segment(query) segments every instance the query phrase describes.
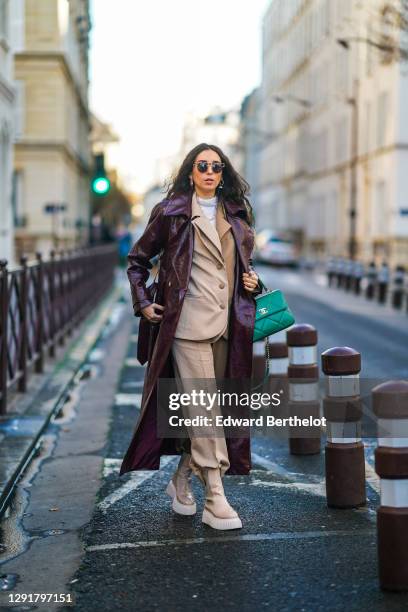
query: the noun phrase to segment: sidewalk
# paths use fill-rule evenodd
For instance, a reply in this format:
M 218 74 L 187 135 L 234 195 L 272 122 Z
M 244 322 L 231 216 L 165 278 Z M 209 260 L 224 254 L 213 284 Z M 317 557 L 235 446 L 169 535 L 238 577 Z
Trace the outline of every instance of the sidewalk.
M 81 376 L 86 376 L 86 372 L 82 372 L 81 367 L 109 319 L 113 305 L 121 297 L 121 290 L 117 284 L 84 322 L 73 341 L 64 351 L 57 362 L 47 363 L 44 375 L 35 375 L 30 381 L 26 394 L 16 395 L 10 403 L 7 414 L 0 416 L 0 520 L 5 512 L 17 481 L 36 452 L 43 432 L 66 400 L 70 389 Z

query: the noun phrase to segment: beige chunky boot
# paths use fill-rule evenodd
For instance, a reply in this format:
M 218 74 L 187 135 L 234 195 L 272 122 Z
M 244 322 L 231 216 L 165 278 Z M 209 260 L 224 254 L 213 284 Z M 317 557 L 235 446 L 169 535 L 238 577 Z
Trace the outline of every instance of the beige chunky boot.
M 194 515 L 197 509 L 195 500 L 191 485 L 191 479 L 192 471 L 190 467 L 191 454 L 183 453 L 180 459 L 177 470 L 176 470 L 166 488 L 166 492 L 172 499 L 172 510 L 178 514 L 185 515 Z
M 230 505 L 225 497 L 220 470 L 219 468 L 203 468 L 198 475 L 205 486 L 205 503 L 202 518 L 202 522 L 217 530 L 229 530 L 242 528 L 242 523 L 236 511 Z

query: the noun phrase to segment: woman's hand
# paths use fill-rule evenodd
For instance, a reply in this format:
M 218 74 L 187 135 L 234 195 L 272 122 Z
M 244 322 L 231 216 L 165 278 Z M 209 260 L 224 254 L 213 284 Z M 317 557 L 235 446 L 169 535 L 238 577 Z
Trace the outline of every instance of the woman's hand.
M 163 310 L 164 306 L 161 305 L 156 303 L 152 303 L 141 310 L 142 315 L 150 321 L 148 322 L 154 323 L 158 323 L 162 320 L 163 316 L 157 313 L 156 313 L 155 309 L 158 308 Z
M 255 271 L 251 270 L 249 274 L 245 272 L 242 275 L 244 286 L 247 291 L 252 292 L 255 290 L 258 284 L 258 276 Z

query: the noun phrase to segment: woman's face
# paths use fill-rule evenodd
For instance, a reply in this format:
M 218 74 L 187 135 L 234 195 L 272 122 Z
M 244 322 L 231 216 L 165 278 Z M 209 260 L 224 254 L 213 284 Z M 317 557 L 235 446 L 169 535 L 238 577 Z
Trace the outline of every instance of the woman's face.
M 194 161 L 196 164 L 200 161 L 204 161 L 208 162 L 207 170 L 203 173 L 199 172 L 196 165 L 193 165 L 192 172 L 190 176 L 193 180 L 196 192 L 199 196 L 208 197 L 212 197 L 215 193 L 216 188 L 222 179 L 222 173 L 214 173 L 211 163 L 215 161 L 220 162 L 222 161 L 219 155 L 213 150 L 209 149 L 203 151 L 197 155 Z

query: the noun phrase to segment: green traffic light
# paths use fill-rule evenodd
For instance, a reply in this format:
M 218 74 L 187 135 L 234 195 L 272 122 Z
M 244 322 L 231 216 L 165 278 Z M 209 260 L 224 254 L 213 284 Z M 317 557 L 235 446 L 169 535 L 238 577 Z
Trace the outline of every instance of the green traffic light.
M 107 193 L 110 189 L 110 182 L 108 178 L 104 177 L 97 177 L 93 180 L 92 184 L 92 188 L 93 192 L 99 195 L 103 195 Z

